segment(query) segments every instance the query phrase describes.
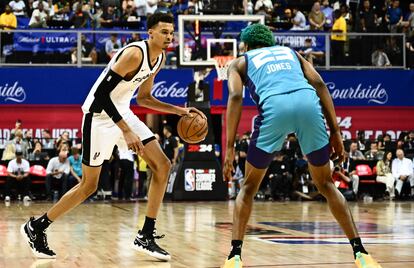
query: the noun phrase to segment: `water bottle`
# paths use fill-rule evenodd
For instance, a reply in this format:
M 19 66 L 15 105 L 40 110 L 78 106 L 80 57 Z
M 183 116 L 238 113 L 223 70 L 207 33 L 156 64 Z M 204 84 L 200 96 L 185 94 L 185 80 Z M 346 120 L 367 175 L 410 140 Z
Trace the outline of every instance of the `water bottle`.
M 55 190 L 53 196 L 53 202 L 57 202 L 59 198 L 59 192 Z

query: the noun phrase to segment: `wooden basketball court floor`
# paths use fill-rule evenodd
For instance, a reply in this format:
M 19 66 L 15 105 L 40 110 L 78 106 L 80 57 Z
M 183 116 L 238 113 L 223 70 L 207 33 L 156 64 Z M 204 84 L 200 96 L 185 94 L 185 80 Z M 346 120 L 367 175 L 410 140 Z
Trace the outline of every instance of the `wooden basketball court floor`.
M 36 202 L 29 205 L 16 202 L 12 202 L 10 206 L 0 203 L 0 267 L 12 268 L 29 267 L 66 267 L 152 267 L 156 268 L 183 267 L 212 268 L 221 266 L 229 250 L 230 245 L 232 210 L 235 202 L 167 202 L 163 204 L 157 221 L 158 232 L 167 235 L 159 243 L 172 254 L 172 260 L 168 263 L 155 261 L 150 257 L 134 251 L 131 247 L 138 226 L 142 226 L 145 213 L 146 202 L 127 203 L 99 202 L 83 204 L 51 225 L 48 234 L 49 246 L 59 255 L 55 261 L 36 260 L 25 243 L 20 238 L 19 227 L 29 216 L 38 215 L 46 210 L 52 204 Z M 253 211 L 244 245 L 243 254 L 244 267 L 265 268 L 273 267 L 308 268 L 349 268 L 354 267 L 351 248 L 330 213 L 326 203 L 320 202 L 256 202 Z M 414 202 L 385 202 L 363 203 L 349 203 L 361 233 L 366 248 L 384 267 L 395 268 L 414 267 Z

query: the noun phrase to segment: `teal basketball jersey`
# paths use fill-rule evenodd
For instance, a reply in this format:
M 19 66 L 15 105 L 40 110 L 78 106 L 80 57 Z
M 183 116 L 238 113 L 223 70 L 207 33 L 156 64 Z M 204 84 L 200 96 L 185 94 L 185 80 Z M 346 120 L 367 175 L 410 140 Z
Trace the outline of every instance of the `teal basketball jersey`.
M 246 67 L 247 75 L 245 84 L 249 89 L 251 96 L 257 105 L 261 105 L 265 99 L 270 96 L 287 93 L 302 89 L 313 89 L 304 76 L 299 59 L 293 50 L 288 47 L 280 46 L 271 46 L 252 50 L 245 53 Z

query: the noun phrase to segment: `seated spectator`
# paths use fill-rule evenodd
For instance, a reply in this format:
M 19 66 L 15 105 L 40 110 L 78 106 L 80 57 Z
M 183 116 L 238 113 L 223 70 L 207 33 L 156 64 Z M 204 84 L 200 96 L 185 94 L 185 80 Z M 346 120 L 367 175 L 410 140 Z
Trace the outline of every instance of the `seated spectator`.
M 158 0 L 147 0 L 146 2 L 146 6 L 145 10 L 146 12 L 146 16 L 153 15 L 158 6 Z M 188 2 L 188 7 L 190 8 L 191 1 Z M 194 9 L 194 6 L 193 7 Z
M 365 159 L 364 156 L 361 151 L 358 150 L 357 144 L 356 142 L 352 142 L 350 146 L 350 148 L 349 157 L 354 160 L 363 160 Z
M 52 18 L 53 20 L 58 21 L 67 21 L 69 20 L 70 8 L 70 2 L 67 0 L 59 0 L 54 6 L 54 14 Z
M 69 146 L 69 148 L 71 144 L 70 140 L 69 133 L 68 131 L 64 131 L 64 133 L 63 131 L 58 139 L 57 139 L 56 143 L 56 147 L 59 151 L 61 144 L 62 143 L 67 143 Z
M 313 65 L 314 63 L 314 59 L 321 58 L 324 56 L 324 52 L 315 50 L 312 46 L 312 39 L 308 38 L 306 38 L 304 44 L 305 46 L 298 51 L 305 59 Z
M 112 27 L 114 26 L 114 22 L 118 22 L 120 19 L 120 18 L 115 11 L 115 8 L 112 6 L 108 6 L 106 10 L 103 11 L 103 13 L 100 18 L 100 23 L 101 27 Z
M 26 143 L 28 149 L 32 149 L 34 147 L 33 132 L 30 128 L 29 130 L 26 130 L 24 134 L 23 142 Z
M 47 20 L 49 19 L 49 15 L 48 14 L 44 9 L 43 2 L 41 2 L 38 4 L 38 8 L 33 11 L 31 18 L 29 22 L 29 27 L 32 28 L 47 28 Z
M 332 173 L 332 179 L 335 185 L 338 189 L 344 196 L 347 200 L 355 200 L 358 192 L 359 184 L 359 176 L 356 175 L 351 173 L 348 175 L 343 167 L 339 165 L 334 165 L 333 161 L 330 161 Z
M 377 167 L 377 179 L 376 177 L 377 182 L 385 183 L 386 187 L 385 194 L 386 194 L 385 198 L 394 199 L 395 197 L 395 187 L 394 189 L 395 180 L 391 171 L 392 154 L 391 152 L 387 152 L 383 154 L 383 159 L 377 162 L 376 169 Z
M 123 14 L 127 13 L 127 10 L 130 9 L 134 14 L 136 17 L 136 10 L 137 8 L 134 0 L 122 0 L 122 12 Z
M 69 188 L 71 188 L 71 185 L 75 185 L 81 182 L 82 178 L 82 157 L 79 152 L 79 148 L 72 148 L 71 151 L 71 156 L 69 156 L 70 172 L 68 179 Z
M 309 20 L 310 28 L 310 30 L 317 31 L 323 31 L 326 20 L 324 13 L 321 10 L 320 4 L 317 0 L 316 2 L 314 2 L 312 9 L 308 16 Z
M 135 0 L 136 10 L 137 16 L 141 17 L 146 15 L 146 2 L 148 1 L 144 0 Z
M 22 129 L 22 121 L 21 119 L 17 119 L 15 123 L 15 127 L 11 130 L 11 134 L 10 139 L 14 139 L 15 135 L 15 132 L 18 130 L 24 131 Z
M 21 151 L 17 151 L 16 154 L 16 158 L 10 161 L 7 168 L 8 176 L 6 181 L 5 190 L 5 201 L 8 202 L 10 201 L 11 192 L 11 188 L 16 185 L 19 191 L 18 199 L 20 200 L 20 196 L 22 195 L 24 196 L 23 201 L 31 201 L 30 196 L 29 198 L 30 184 L 29 171 L 30 167 L 29 162 L 23 158 L 23 155 Z
M 129 44 L 135 42 L 141 41 L 142 39 L 141 35 L 138 33 L 133 33 L 132 32 L 131 37 L 132 38 L 128 39 L 127 44 Z
M 411 160 L 407 158 L 404 157 L 404 151 L 401 149 L 397 149 L 396 156 L 397 154 L 397 158 L 393 160 L 392 164 L 392 168 L 391 168 L 393 176 L 396 181 L 396 185 L 395 187 L 397 195 L 401 195 L 402 191 L 404 185 L 410 185 L 411 189 L 411 195 L 414 195 L 414 183 L 413 168 L 413 164 Z
M 122 17 L 122 21 L 125 22 L 137 22 L 138 20 L 137 15 L 136 17 L 136 13 L 133 8 L 133 7 L 128 5 L 125 10 Z
M 116 34 L 111 34 L 110 39 L 107 40 L 105 46 L 105 51 L 108 58 L 111 59 L 113 56 L 122 46 L 120 39 L 118 39 L 118 35 Z
M 411 2 L 409 6 L 409 9 L 410 11 L 404 24 L 405 24 L 406 27 L 408 27 L 408 31 L 410 32 L 414 30 L 414 2 Z
M 33 10 L 38 9 L 38 5 L 41 3 L 43 6 L 44 11 L 50 16 L 51 15 L 53 15 L 53 12 L 50 11 L 54 10 L 50 8 L 52 7 L 49 5 L 48 1 L 42 0 L 37 0 L 32 3 L 32 8 Z
M 50 130 L 46 129 L 43 129 L 42 132 L 42 144 L 44 149 L 53 149 L 54 147 L 54 141 L 51 136 Z
M 305 15 L 296 7 L 293 7 L 292 9 L 292 13 L 293 17 L 291 20 L 293 27 L 289 30 L 296 31 L 302 31 L 307 30 L 306 19 Z
M 75 28 L 84 28 L 88 26 L 88 22 L 91 20 L 93 20 L 93 17 L 89 14 L 91 13 L 82 10 L 82 4 L 78 4 L 76 7 L 76 9 L 72 15 L 70 19 L 71 24 L 72 23 Z
M 387 55 L 384 50 L 384 48 L 382 44 L 377 44 L 377 47 L 374 51 L 371 56 L 371 61 L 373 66 L 382 67 L 391 66 L 391 63 Z
M 289 163 L 282 152 L 277 152 L 267 171 L 268 175 L 271 192 L 271 197 L 275 200 L 284 200 L 290 198 L 292 190 L 293 176 L 290 172 L 290 168 Z
M 263 6 L 264 8 L 264 9 L 267 13 L 267 11 L 271 11 L 273 7 L 272 1 L 268 0 L 257 0 L 255 5 L 254 8 L 255 12 L 259 11 Z
M 378 150 L 378 143 L 375 141 L 373 141 L 370 146 L 370 150 L 366 151 L 364 156 L 366 160 L 382 160 L 384 156 L 384 152 L 380 150 Z
M 7 143 L 4 151 L 3 154 L 2 160 L 10 160 L 15 158 L 15 153 L 18 151 L 22 152 L 23 156 L 23 158 L 27 159 L 28 155 L 28 147 L 27 145 L 23 140 L 22 130 L 17 130 L 15 133 L 15 138 Z
M 67 189 L 67 182 L 68 176 L 70 172 L 70 164 L 67 155 L 67 151 L 60 150 L 58 156 L 51 158 L 48 163 L 46 170 L 47 175 L 46 178 L 46 192 L 48 200 L 51 200 L 53 196 L 52 186 L 57 184 L 60 189 L 60 196 L 66 193 Z
M 82 59 L 82 63 L 88 63 L 97 64 L 98 59 L 98 55 L 94 45 L 91 43 L 87 41 L 86 37 L 83 33 L 81 36 L 81 43 L 82 53 L 81 51 Z M 71 54 L 72 63 L 77 63 L 77 48 L 74 48 Z
M 33 152 L 30 153 L 28 159 L 30 161 L 45 161 L 49 160 L 49 156 L 47 152 L 42 152 L 42 143 L 38 141 L 35 144 Z
M 405 140 L 404 147 L 405 150 L 414 150 L 414 130 L 411 130 Z
M 13 12 L 16 17 L 22 17 L 26 16 L 26 6 L 23 0 L 11 0 L 9 4 Z

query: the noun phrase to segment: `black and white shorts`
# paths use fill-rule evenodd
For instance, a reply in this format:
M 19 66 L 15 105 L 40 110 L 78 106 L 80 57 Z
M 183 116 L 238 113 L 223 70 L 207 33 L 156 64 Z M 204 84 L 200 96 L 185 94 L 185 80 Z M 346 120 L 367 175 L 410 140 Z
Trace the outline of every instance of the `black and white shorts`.
M 120 150 L 128 150 L 127 145 L 121 130 L 108 116 L 94 113 L 87 113 L 83 115 L 82 130 L 82 135 L 83 157 L 82 161 L 85 165 L 95 167 L 100 166 L 105 160 L 109 160 L 112 154 L 115 145 L 117 145 Z M 141 140 L 144 145 L 150 141 L 155 139 L 154 135 L 150 129 L 131 111 L 129 113 L 123 116 L 123 118 L 132 130 Z

